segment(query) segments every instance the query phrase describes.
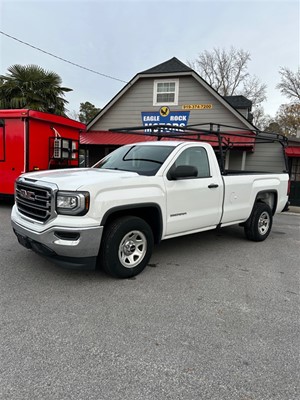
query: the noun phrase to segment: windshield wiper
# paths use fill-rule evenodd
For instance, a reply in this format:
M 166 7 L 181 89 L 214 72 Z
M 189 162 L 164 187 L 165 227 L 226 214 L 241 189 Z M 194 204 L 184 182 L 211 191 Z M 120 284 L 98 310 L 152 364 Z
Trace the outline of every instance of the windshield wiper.
M 160 165 L 164 163 L 162 162 L 157 160 L 149 159 L 140 158 L 136 159 L 133 158 L 131 159 L 124 158 L 124 161 L 144 161 L 156 163 L 160 164 Z

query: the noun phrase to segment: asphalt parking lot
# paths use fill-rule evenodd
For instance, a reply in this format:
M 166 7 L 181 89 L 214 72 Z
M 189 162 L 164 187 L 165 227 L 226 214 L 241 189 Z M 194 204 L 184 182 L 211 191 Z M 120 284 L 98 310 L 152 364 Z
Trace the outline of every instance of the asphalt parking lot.
M 130 280 L 116 280 L 100 272 L 69 271 L 59 268 L 18 244 L 10 227 L 10 205 L 0 203 L 1 333 L 0 398 L 4 400 L 78 400 L 138 400 L 167 399 L 178 400 L 299 400 L 300 331 L 299 304 L 299 274 L 300 214 L 283 214 L 275 217 L 272 233 L 265 242 L 255 243 L 245 240 L 242 228 L 232 227 L 166 241 L 156 248 L 150 264 L 143 273 Z

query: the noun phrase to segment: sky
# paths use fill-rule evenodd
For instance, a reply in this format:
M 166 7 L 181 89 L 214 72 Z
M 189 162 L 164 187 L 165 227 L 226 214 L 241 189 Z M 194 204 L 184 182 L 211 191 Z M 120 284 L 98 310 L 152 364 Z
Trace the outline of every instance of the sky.
M 88 101 L 100 108 L 104 107 L 136 74 L 175 57 L 184 63 L 195 60 L 200 53 L 206 50 L 211 51 L 215 48 L 228 50 L 232 47 L 249 51 L 251 58 L 248 68 L 249 73 L 258 77 L 260 81 L 267 84 L 267 100 L 263 105 L 266 113 L 274 117 L 280 105 L 289 102 L 276 87 L 280 80 L 279 69 L 285 66 L 296 72 L 300 62 L 300 23 L 299 0 L 217 0 L 150 0 L 146 1 L 140 0 L 50 0 L 0 0 L 0 31 L 26 43 L 66 60 L 97 72 L 97 74 L 51 56 L 0 33 L 0 75 L 6 74 L 9 66 L 16 64 L 26 65 L 35 64 L 47 70 L 56 72 L 63 79 L 63 86 L 74 89 L 65 96 L 68 103 L 69 115 L 79 111 L 80 103 Z

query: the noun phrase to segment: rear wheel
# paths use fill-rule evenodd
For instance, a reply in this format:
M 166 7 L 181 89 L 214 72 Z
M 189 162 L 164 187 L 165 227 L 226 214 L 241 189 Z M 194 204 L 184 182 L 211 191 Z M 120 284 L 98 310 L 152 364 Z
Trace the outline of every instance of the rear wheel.
M 100 252 L 100 263 L 106 273 L 119 278 L 128 278 L 136 275 L 142 271 L 146 266 L 151 256 L 154 243 L 152 231 L 148 224 L 141 218 L 130 216 L 126 216 L 117 219 L 110 224 L 105 230 Z
M 246 222 L 244 226 L 245 235 L 249 240 L 256 241 L 261 241 L 265 240 L 268 236 L 271 230 L 272 224 L 272 212 L 270 208 L 267 204 L 259 202 L 255 204 L 251 214 L 249 218 Z

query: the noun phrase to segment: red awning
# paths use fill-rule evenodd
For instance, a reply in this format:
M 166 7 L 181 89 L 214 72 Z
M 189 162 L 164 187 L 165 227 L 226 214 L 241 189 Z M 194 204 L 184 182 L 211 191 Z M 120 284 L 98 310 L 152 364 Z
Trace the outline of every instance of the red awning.
M 139 142 L 150 141 L 158 141 L 156 136 L 143 135 L 139 135 L 123 133 L 115 133 L 108 131 L 92 131 L 88 132 L 80 133 L 80 145 L 114 145 L 118 146 L 128 144 Z M 255 139 L 254 136 L 249 134 L 249 137 L 231 136 L 229 138 L 234 147 L 240 147 L 253 148 Z M 218 146 L 215 136 L 211 135 L 205 137 L 205 135 L 200 135 L 202 140 L 209 143 L 213 146 Z M 161 140 L 177 140 L 174 137 L 169 139 L 165 137 Z M 193 140 L 192 135 L 189 140 Z M 194 139 L 198 138 L 195 135 Z
M 289 147 L 285 148 L 285 152 L 288 157 L 300 157 L 300 146 L 287 146 Z
M 109 131 L 92 131 L 90 132 L 81 133 L 80 138 L 80 144 L 83 145 L 122 145 L 134 143 L 138 142 L 151 141 L 156 141 L 158 138 L 154 137 L 139 135 L 120 133 L 113 133 Z

